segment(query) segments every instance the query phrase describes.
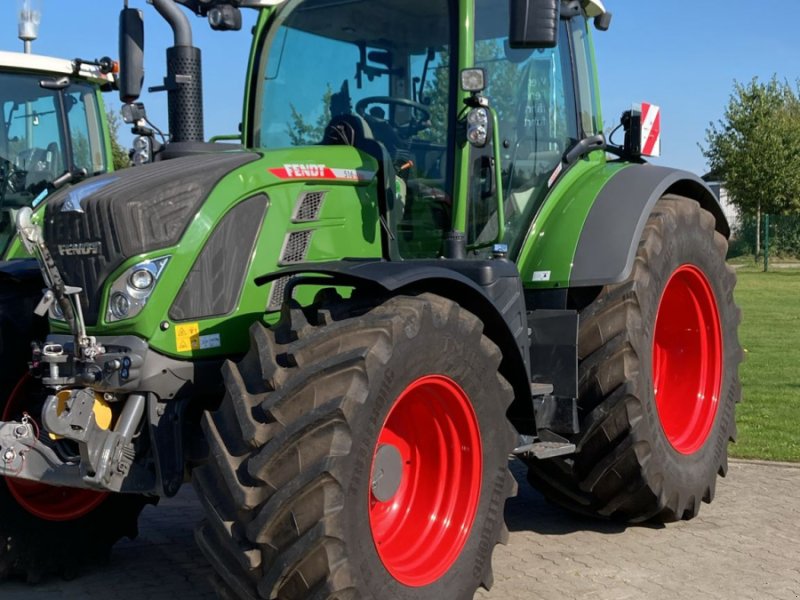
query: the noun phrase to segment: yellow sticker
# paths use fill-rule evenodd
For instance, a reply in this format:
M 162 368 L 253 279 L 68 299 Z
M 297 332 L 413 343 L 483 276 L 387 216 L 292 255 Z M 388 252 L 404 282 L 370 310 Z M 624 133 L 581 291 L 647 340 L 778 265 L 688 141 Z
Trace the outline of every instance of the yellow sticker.
M 200 349 L 200 330 L 199 323 L 188 323 L 186 324 L 176 325 L 175 329 L 177 352 L 189 352 Z

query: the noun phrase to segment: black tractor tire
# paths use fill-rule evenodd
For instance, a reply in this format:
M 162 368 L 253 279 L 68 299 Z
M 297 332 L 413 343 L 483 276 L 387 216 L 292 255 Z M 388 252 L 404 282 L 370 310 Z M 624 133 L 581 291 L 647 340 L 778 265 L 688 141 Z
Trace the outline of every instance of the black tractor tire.
M 197 542 L 216 570 L 219 595 L 228 598 L 299 600 L 312 599 L 471 599 L 478 587 L 492 584 L 491 556 L 497 542 L 505 543 L 504 503 L 517 488 L 507 464 L 516 437 L 505 415 L 514 391 L 498 372 L 502 352 L 483 333 L 483 324 L 478 318 L 439 295 L 395 296 L 377 305 L 357 307 L 355 302 L 335 302 L 314 311 L 284 310 L 283 324 L 270 330 L 257 323 L 251 330 L 251 351 L 237 364 L 228 361 L 223 370 L 227 391 L 219 411 L 205 414 L 203 426 L 210 446 L 210 462 L 194 471 L 193 480 L 207 515 L 196 531 Z M 463 545 L 441 546 L 415 570 L 389 544 L 391 535 L 414 530 L 416 520 L 391 528 L 382 547 L 387 562 L 379 553 L 371 519 L 379 501 L 403 505 L 407 483 L 423 498 L 436 496 L 399 475 L 387 496 L 379 496 L 378 445 L 397 415 L 405 416 L 416 385 L 446 379 L 463 389 L 461 410 L 473 414 L 472 427 L 450 427 L 455 443 L 441 445 L 459 456 L 478 455 L 469 435 L 480 433 L 480 467 L 456 489 L 439 489 L 447 504 L 460 505 L 460 498 L 475 496 L 464 512 L 452 513 L 453 522 L 463 518 Z M 403 435 L 409 446 L 434 438 L 434 409 L 426 408 Z M 426 396 L 421 406 L 443 406 L 442 402 Z M 440 473 L 447 482 L 450 472 L 461 472 L 449 461 L 450 469 Z M 403 552 L 413 549 L 418 539 L 412 536 Z M 413 516 L 419 505 L 407 504 Z
M 726 476 L 728 441 L 736 441 L 735 408 L 742 395 L 737 369 L 743 355 L 736 332 L 742 316 L 733 299 L 736 274 L 726 263 L 727 241 L 715 228 L 715 218 L 694 200 L 669 194 L 657 202 L 645 226 L 630 277 L 623 283 L 605 286 L 594 301 L 580 311 L 579 346 L 579 415 L 582 432 L 572 438 L 578 449 L 572 456 L 544 461 L 529 460 L 528 480 L 550 500 L 580 514 L 632 522 L 653 521 L 669 522 L 696 517 L 702 502 L 712 502 L 718 475 Z M 678 386 L 680 368 L 665 369 L 670 380 L 660 382 L 659 398 L 655 390 L 658 373 L 654 362 L 657 322 L 660 340 L 679 340 L 669 351 L 675 365 L 686 368 L 686 379 L 692 381 L 693 363 L 713 365 L 721 365 L 721 372 L 699 382 L 715 381 L 719 391 L 716 405 L 694 400 Z M 705 287 L 707 302 L 697 301 L 709 315 L 718 314 L 719 327 L 713 327 L 713 318 L 707 319 L 706 335 L 699 326 L 686 338 L 668 328 L 691 330 L 682 314 L 692 314 L 685 300 L 697 291 L 700 298 Z M 697 405 L 700 426 L 684 422 L 684 417 L 668 416 L 669 405 L 659 401 L 691 410 Z M 697 339 L 709 339 L 707 352 L 697 351 Z M 681 352 L 695 351 L 694 361 L 681 356 Z M 661 303 L 669 283 L 670 301 Z M 688 294 L 672 303 L 683 291 Z
M 72 520 L 48 520 L 29 512 L 17 499 L 11 490 L 5 477 L 0 477 L 0 581 L 9 577 L 22 578 L 34 584 L 51 575 L 59 575 L 66 578 L 73 578 L 85 564 L 106 560 L 113 544 L 123 536 L 136 537 L 138 515 L 146 504 L 153 502 L 140 496 L 109 494 L 99 506 L 87 514 Z M 45 320 L 34 317 L 33 311 L 41 296 L 42 284 L 40 280 L 23 281 L 8 279 L 0 280 L 0 368 L 0 415 L 4 414 L 12 393 L 28 394 L 40 402 L 41 396 L 40 383 L 30 379 L 22 383 L 31 355 L 30 342 L 44 339 L 47 325 Z M 62 497 L 70 490 L 52 487 L 53 497 Z M 11 414 L 10 418 L 19 419 L 22 414 Z M 32 409 L 31 416 L 38 421 L 38 417 Z
M 42 296 L 43 283 L 40 276 L 28 274 L 20 279 L 5 273 L 0 273 L 0 358 L 2 366 L 0 370 L 0 399 L 7 397 L 16 385 L 31 359 L 31 341 L 43 339 L 47 331 L 47 323 L 45 319 L 34 316 L 34 310 Z

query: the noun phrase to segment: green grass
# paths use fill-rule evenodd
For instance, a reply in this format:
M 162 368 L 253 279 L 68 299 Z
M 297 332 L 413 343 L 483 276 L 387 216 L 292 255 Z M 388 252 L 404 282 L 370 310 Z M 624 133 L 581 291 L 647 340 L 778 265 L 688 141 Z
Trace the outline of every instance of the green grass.
M 737 407 L 738 440 L 731 448 L 731 454 L 737 457 L 781 461 L 800 462 L 800 269 L 776 269 L 768 273 L 763 273 L 751 263 L 737 269 L 738 281 L 735 297 L 743 312 L 743 320 L 739 332 L 740 340 L 745 352 L 745 360 L 740 370 L 743 387 L 743 402 Z

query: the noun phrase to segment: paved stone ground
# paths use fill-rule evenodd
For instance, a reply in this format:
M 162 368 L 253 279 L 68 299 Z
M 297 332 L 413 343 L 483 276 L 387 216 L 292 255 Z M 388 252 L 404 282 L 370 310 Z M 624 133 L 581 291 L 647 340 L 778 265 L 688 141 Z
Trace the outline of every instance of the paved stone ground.
M 488 600 L 576 599 L 585 600 L 669 599 L 800 600 L 800 466 L 732 461 L 729 477 L 719 483 L 715 503 L 704 506 L 696 520 L 659 527 L 645 526 L 627 527 L 577 518 L 549 505 L 523 481 L 522 469 L 514 468 L 520 482 L 520 495 L 508 503 L 506 515 L 511 532 L 510 543 L 495 552 L 495 585 L 491 593 L 479 591 L 475 599 Z M 214 597 L 207 580 L 210 570 L 193 543 L 192 529 L 202 514 L 188 485 L 177 498 L 144 510 L 139 539 L 118 544 L 109 565 L 89 572 L 73 582 L 52 581 L 33 587 L 17 582 L 0 583 L 1 600 L 111 599 L 116 600 L 210 599 Z

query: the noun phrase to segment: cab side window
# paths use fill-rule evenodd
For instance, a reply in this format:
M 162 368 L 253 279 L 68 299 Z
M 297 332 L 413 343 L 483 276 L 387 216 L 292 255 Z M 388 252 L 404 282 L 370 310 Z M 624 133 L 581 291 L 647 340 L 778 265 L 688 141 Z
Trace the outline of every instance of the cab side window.
M 561 20 L 558 47 L 552 49 L 514 50 L 508 44 L 509 3 L 479 0 L 476 9 L 476 64 L 487 71 L 487 87 L 485 94 L 498 114 L 502 162 L 500 166 L 502 174 L 506 223 L 506 243 L 513 248 L 527 234 L 527 226 L 546 195 L 550 178 L 561 163 L 563 154 L 582 137 L 578 121 L 570 46 L 570 24 Z M 497 231 L 496 224 L 485 228 L 471 242 L 479 244 L 489 242 Z

